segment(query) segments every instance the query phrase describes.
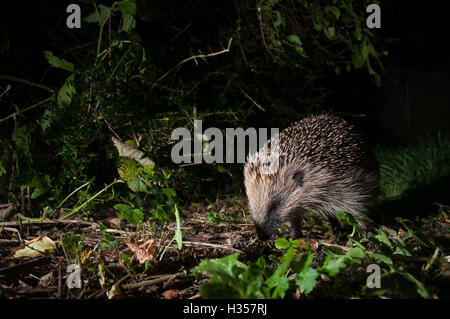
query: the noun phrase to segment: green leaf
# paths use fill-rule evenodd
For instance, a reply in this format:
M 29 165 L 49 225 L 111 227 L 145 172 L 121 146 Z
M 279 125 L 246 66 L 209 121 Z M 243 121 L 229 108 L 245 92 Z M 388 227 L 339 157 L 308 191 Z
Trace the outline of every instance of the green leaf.
M 53 66 L 54 67 L 66 70 L 72 72 L 75 70 L 74 65 L 75 64 L 71 63 L 64 59 L 61 59 L 53 55 L 54 54 L 50 51 L 44 51 L 44 57 L 48 60 L 49 64 Z
M 355 218 L 354 216 L 343 211 L 337 213 L 338 218 L 346 222 L 347 222 L 347 224 L 353 227 L 356 232 L 360 234 L 364 233 L 364 231 L 361 227 L 359 223 Z
M 208 282 L 202 285 L 200 289 L 200 295 L 204 298 L 217 298 L 234 299 L 238 299 L 243 298 L 235 287 L 229 285 L 225 283 Z
M 71 74 L 67 79 L 64 84 L 61 88 L 58 94 L 58 102 L 60 107 L 64 107 L 69 106 L 72 100 L 73 95 L 76 93 L 76 89 L 73 84 L 74 82 L 74 74 Z
M 134 16 L 136 13 L 136 5 L 133 1 L 125 0 L 117 3 L 119 9 L 122 13 L 126 13 Z
M 46 110 L 45 110 L 43 115 L 41 119 L 41 128 L 44 134 L 45 134 L 50 127 L 54 119 L 54 115 L 53 112 L 48 109 Z
M 50 187 L 50 176 L 47 174 L 43 176 L 35 176 L 29 186 L 33 188 L 35 188 L 34 189 L 31 195 L 31 199 L 34 199 L 45 193 Z
M 106 22 L 109 18 L 111 14 L 111 7 L 106 6 L 102 4 L 99 5 L 99 10 L 100 11 L 96 10 L 87 16 L 84 20 L 85 22 L 92 23 L 98 22 L 100 26 L 101 25 L 105 24 Z
M 346 255 L 351 257 L 354 258 L 359 258 L 359 259 L 364 257 L 364 253 L 363 249 L 362 249 L 358 247 L 354 247 L 347 251 Z
M 412 275 L 410 273 L 406 272 L 402 271 L 404 272 L 400 272 L 403 276 L 411 282 L 415 284 L 417 293 L 424 298 L 431 298 L 427 290 L 423 284 L 423 283 L 418 280 Z
M 300 256 L 299 265 L 300 269 L 296 269 L 297 272 L 301 272 L 305 270 L 313 261 L 314 257 L 314 254 L 310 250 Z
M 128 187 L 135 192 L 147 192 L 147 178 L 140 174 L 144 168 L 133 159 L 122 159 L 120 165 L 118 169 L 119 174 L 122 179 L 127 182 Z
M 335 34 L 335 28 L 332 26 L 324 28 L 324 32 L 328 39 L 330 39 L 330 40 L 334 38 Z
M 248 268 L 248 266 L 237 260 L 239 254 L 235 253 L 218 259 L 203 260 L 198 266 L 194 267 L 191 271 L 194 273 L 198 273 L 205 272 L 213 276 L 212 279 L 214 282 L 218 282 L 221 280 L 228 280 L 236 277 L 238 273 Z
M 294 44 L 298 46 L 302 46 L 302 43 L 300 39 L 297 35 L 289 35 L 288 37 L 288 41 L 289 41 Z
M 296 239 L 298 240 L 293 240 L 291 239 L 289 240 L 293 248 L 299 248 L 301 243 L 300 244 L 300 240 Z
M 333 276 L 339 273 L 340 269 L 342 269 L 346 267 L 345 262 L 345 256 L 343 255 L 337 258 L 333 258 L 332 256 L 327 256 L 324 261 L 323 268 L 323 269 L 329 276 Z
M 6 175 L 6 170 L 5 169 L 1 164 L 0 162 L 0 176 L 4 175 L 5 173 Z
M 176 205 L 175 203 L 174 210 L 176 218 L 176 224 L 175 239 L 177 242 L 178 246 L 178 250 L 181 250 L 183 245 L 182 244 L 182 238 L 181 225 L 180 216 L 177 203 Z
M 278 249 L 286 249 L 290 247 L 291 245 L 289 241 L 287 239 L 283 238 L 278 238 L 275 242 L 275 247 Z
M 336 19 L 338 19 L 340 15 L 340 9 L 335 6 L 325 6 L 324 10 L 325 10 L 326 13 L 330 13 L 334 15 Z
M 381 233 L 374 236 L 376 239 L 390 248 L 393 249 L 392 243 L 391 243 L 387 237 L 385 232 L 383 230 Z
M 362 40 L 362 36 L 361 29 L 358 27 L 357 27 L 354 32 L 354 35 L 357 40 L 360 41 Z
M 165 188 L 162 190 L 165 195 L 169 198 L 173 198 L 176 197 L 176 191 L 171 188 Z
M 286 292 L 289 287 L 289 279 L 285 276 L 284 276 L 280 278 L 279 279 L 275 288 L 273 292 L 271 297 L 274 298 L 284 298 Z
M 284 22 L 282 17 L 279 11 L 277 10 L 275 10 L 272 12 L 276 14 L 276 19 L 274 23 L 273 24 L 274 28 L 277 28 L 283 24 L 283 22 Z
M 298 287 L 301 293 L 303 292 L 307 294 L 311 292 L 314 288 L 316 284 L 316 278 L 317 278 L 319 274 L 318 273 L 315 269 L 309 267 L 305 269 L 305 270 L 298 274 L 295 280 L 296 284 Z
M 123 31 L 127 33 L 134 29 L 136 25 L 136 22 L 134 16 L 130 14 L 126 13 L 122 13 L 122 22 L 119 32 L 121 32 Z
M 393 263 L 391 258 L 387 256 L 381 254 L 375 253 L 371 255 L 373 256 L 372 257 L 376 259 L 377 261 L 385 263 L 389 265 L 392 265 Z
M 119 213 L 119 217 L 127 220 L 129 223 L 134 224 L 140 224 L 143 220 L 143 214 L 142 210 L 137 208 L 132 208 L 134 207 L 124 204 L 118 204 L 114 205 L 114 207 Z

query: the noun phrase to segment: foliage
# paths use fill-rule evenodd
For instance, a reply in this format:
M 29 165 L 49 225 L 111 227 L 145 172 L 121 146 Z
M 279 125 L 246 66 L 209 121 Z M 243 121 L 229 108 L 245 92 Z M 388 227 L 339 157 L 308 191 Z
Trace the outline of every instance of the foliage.
M 203 260 L 199 265 L 191 270 L 195 275 L 206 273 L 211 276 L 210 280 L 202 285 L 200 291 L 202 297 L 209 298 L 291 298 L 295 293 L 307 295 L 314 294 L 315 290 L 324 289 L 331 279 L 338 280 L 350 273 L 354 278 L 361 278 L 358 288 L 352 294 L 360 294 L 368 296 L 379 295 L 389 293 L 402 295 L 401 291 L 394 290 L 390 291 L 387 287 L 394 283 L 401 283 L 401 278 L 412 285 L 418 295 L 424 298 L 430 298 L 430 294 L 427 289 L 422 275 L 418 275 L 408 270 L 404 261 L 413 256 L 408 246 L 417 238 L 414 233 L 410 233 L 406 236 L 402 237 L 395 231 L 382 228 L 377 229 L 377 234 L 372 237 L 363 237 L 363 231 L 351 215 L 343 212 L 339 215 L 353 227 L 353 232 L 348 237 L 348 243 L 345 247 L 331 244 L 327 245 L 323 243 L 321 252 L 312 249 L 308 243 L 300 247 L 300 240 L 280 238 L 275 242 L 275 247 L 282 251 L 282 255 L 272 254 L 268 256 L 270 263 L 262 256 L 254 263 L 247 265 L 239 261 L 237 253 L 219 259 Z M 381 270 L 381 288 L 367 289 L 365 279 L 366 269 L 371 263 L 379 266 Z M 396 258 L 404 255 L 404 259 Z
M 210 298 L 283 298 L 291 283 L 296 285 L 301 292 L 308 293 L 313 289 L 318 272 L 310 267 L 312 261 L 312 257 L 311 249 L 302 254 L 296 254 L 295 249 L 299 247 L 300 243 L 298 240 L 294 241 L 282 238 L 276 241 L 276 247 L 281 250 L 286 250 L 280 258 L 273 255 L 268 256 L 275 267 L 271 268 L 264 257 L 260 257 L 257 262 L 248 266 L 237 260 L 238 255 L 234 254 L 218 259 L 208 260 L 204 260 L 196 267 L 192 269 L 192 272 L 197 274 L 205 272 L 213 276 L 208 283 L 202 285 L 200 292 L 203 297 Z
M 432 186 L 433 184 L 450 176 L 450 169 L 448 164 L 450 160 L 450 137 L 439 134 L 436 137 L 430 136 L 416 143 L 409 146 L 395 149 L 391 149 L 384 147 L 377 147 L 377 155 L 380 163 L 381 171 L 381 187 L 383 191 L 389 197 L 402 197 L 410 191 L 415 189 Z
M 150 1 L 123 0 L 111 2 L 93 1 L 80 3 L 83 12 L 89 12 L 83 20 L 81 47 L 50 46 L 42 52 L 40 63 L 47 62 L 62 79 L 59 90 L 46 100 L 22 109 L 16 105 L 20 99 L 13 91 L 6 91 L 2 99 L 14 106 L 7 121 L 0 143 L 5 152 L 0 159 L 0 186 L 8 191 L 9 181 L 13 181 L 9 195 L 3 190 L 1 197 L 15 196 L 22 187 L 32 187 L 35 199 L 51 188 L 52 192 L 38 202 L 41 207 L 54 205 L 78 185 L 90 181 L 93 187 L 100 188 L 114 177 L 116 156 L 112 149 L 110 140 L 112 131 L 124 140 L 132 140 L 167 174 L 172 175 L 171 186 L 183 196 L 201 196 L 206 192 L 217 190 L 211 181 L 223 180 L 218 185 L 235 183 L 237 167 L 213 165 L 183 168 L 170 162 L 170 135 L 175 127 L 192 127 L 192 117 L 202 119 L 217 127 L 251 125 L 251 121 L 272 117 L 287 122 L 308 112 L 320 110 L 325 93 L 321 83 L 343 66 L 365 67 L 374 78 L 379 77 L 373 67 L 381 54 L 377 38 L 369 29 L 361 27 L 366 17 L 361 4 L 337 2 L 332 4 L 312 1 L 261 1 L 256 8 L 245 2 L 222 3 L 218 8 L 203 5 L 203 0 L 196 1 L 197 5 L 187 3 L 155 7 Z M 234 38 L 229 53 L 179 65 L 176 72 L 167 72 L 185 58 L 196 54 L 220 50 L 219 43 L 227 43 Z M 187 10 L 191 12 L 192 18 L 203 22 L 216 21 L 209 29 L 184 30 Z M 132 182 L 132 189 L 147 192 L 139 177 Z M 304 83 L 292 90 L 285 80 L 288 73 L 292 83 Z M 199 12 L 196 7 L 204 7 L 205 11 Z M 131 161 L 125 166 L 133 170 Z M 12 166 L 18 167 L 11 176 Z

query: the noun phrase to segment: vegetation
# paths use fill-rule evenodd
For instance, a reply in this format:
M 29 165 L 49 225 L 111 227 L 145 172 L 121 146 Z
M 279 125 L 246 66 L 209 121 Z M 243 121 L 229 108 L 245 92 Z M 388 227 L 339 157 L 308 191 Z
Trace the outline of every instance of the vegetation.
M 193 131 L 194 119 L 201 119 L 207 127 L 284 127 L 308 114 L 333 111 L 333 105 L 326 104 L 330 91 L 328 85 L 344 76 L 358 74 L 374 85 L 380 85 L 385 43 L 365 26 L 367 1 L 226 1 L 213 5 L 204 0 L 166 4 L 160 1 L 132 0 L 113 1 L 81 0 L 82 28 L 78 30 L 64 28 L 67 16 L 65 3 L 29 1 L 16 20 L 6 16 L 0 28 L 0 56 L 3 61 L 0 72 L 0 204 L 0 297 L 13 298 L 40 295 L 55 298 L 106 298 L 143 297 L 155 298 L 218 297 L 256 298 L 373 297 L 447 297 L 449 213 L 445 193 L 436 203 L 434 195 L 444 192 L 449 173 L 450 140 L 442 135 L 436 142 L 433 137 L 418 146 L 397 150 L 379 147 L 377 151 L 381 164 L 383 197 L 376 209 L 383 220 L 374 237 L 364 238 L 355 221 L 342 211 L 342 223 L 350 227 L 347 236 L 312 216 L 306 216 L 305 238 L 294 240 L 281 237 L 273 243 L 266 244 L 256 241 L 244 198 L 241 164 L 176 165 L 170 158 L 173 130 L 181 126 Z M 24 34 L 13 38 L 13 31 L 31 20 L 42 27 L 38 31 L 26 25 L 31 34 L 40 39 L 39 50 L 27 55 Z M 81 288 L 57 288 L 57 282 L 70 277 L 64 271 L 71 263 L 79 266 L 83 280 Z M 367 267 L 370 263 L 380 265 L 382 288 L 370 289 L 366 287 Z M 22 68 L 18 56 L 23 57 L 33 70 L 31 78 Z M 416 219 L 403 216 L 413 206 Z M 422 195 L 426 205 L 410 204 Z M 22 267 L 24 263 L 33 270 L 33 277 Z M 18 12 L 13 3 L 7 9 Z

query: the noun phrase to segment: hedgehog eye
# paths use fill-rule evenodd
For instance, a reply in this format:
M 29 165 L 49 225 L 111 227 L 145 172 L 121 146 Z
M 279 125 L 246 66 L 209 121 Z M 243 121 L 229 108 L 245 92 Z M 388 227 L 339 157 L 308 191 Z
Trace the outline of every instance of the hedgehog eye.
M 304 179 L 304 175 L 303 171 L 297 171 L 292 174 L 293 181 L 294 180 L 301 188 L 303 185 Z

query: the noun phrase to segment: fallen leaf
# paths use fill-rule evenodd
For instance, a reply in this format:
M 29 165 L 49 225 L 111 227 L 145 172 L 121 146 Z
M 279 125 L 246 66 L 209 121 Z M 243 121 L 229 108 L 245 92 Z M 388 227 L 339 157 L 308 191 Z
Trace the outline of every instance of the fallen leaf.
M 98 266 L 99 283 L 103 289 L 106 281 L 106 271 L 104 265 L 100 263 Z
M 45 287 L 43 288 L 50 286 L 51 283 L 53 279 L 53 272 L 51 272 L 41 277 L 38 285 L 40 286 L 38 287 Z
M 154 166 L 155 164 L 152 160 L 147 157 L 144 152 L 126 143 L 121 142 L 121 141 L 114 137 L 112 137 L 112 140 L 114 145 L 117 149 L 119 153 L 119 156 L 124 157 L 130 158 L 134 159 L 143 166 L 151 165 Z
M 33 257 L 39 257 L 46 254 L 56 250 L 56 246 L 55 242 L 46 236 L 40 236 L 36 238 L 19 247 L 14 249 L 11 253 L 14 258 Z
M 181 299 L 181 297 L 179 291 L 175 289 L 170 289 L 163 292 L 162 295 L 164 299 Z
M 134 252 L 135 256 L 141 265 L 147 261 L 152 262 L 154 261 L 154 239 L 151 239 L 140 245 L 138 244 L 137 240 L 133 240 L 128 243 L 127 244 L 127 245 L 133 253 Z
M 119 285 L 118 284 L 114 284 L 108 292 L 107 295 L 108 295 L 108 299 L 120 299 L 124 298 L 124 296 Z

